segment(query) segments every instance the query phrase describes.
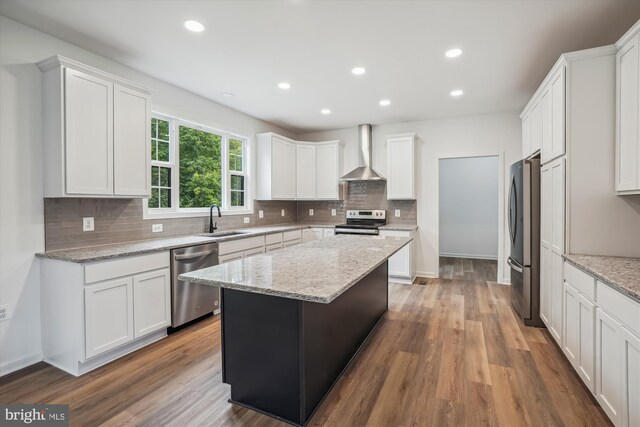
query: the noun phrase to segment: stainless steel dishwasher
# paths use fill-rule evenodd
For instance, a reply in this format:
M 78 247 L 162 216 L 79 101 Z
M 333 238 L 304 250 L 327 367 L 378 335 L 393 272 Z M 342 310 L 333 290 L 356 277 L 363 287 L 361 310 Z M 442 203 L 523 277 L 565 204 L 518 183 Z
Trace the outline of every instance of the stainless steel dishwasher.
M 178 279 L 178 275 L 218 264 L 218 244 L 214 243 L 204 244 L 171 250 L 171 270 L 172 310 L 171 315 L 172 319 L 171 326 L 175 328 L 210 313 L 218 313 L 220 308 L 219 301 L 219 288 L 203 285 L 189 284 Z

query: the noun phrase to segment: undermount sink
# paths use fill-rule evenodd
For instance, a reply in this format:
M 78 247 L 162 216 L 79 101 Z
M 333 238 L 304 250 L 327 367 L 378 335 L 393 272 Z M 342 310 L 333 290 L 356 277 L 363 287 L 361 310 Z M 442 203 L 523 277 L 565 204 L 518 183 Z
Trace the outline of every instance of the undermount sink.
M 220 232 L 208 233 L 204 233 L 198 234 L 199 236 L 210 237 L 226 237 L 230 236 L 241 235 L 249 233 L 248 231 L 222 231 Z

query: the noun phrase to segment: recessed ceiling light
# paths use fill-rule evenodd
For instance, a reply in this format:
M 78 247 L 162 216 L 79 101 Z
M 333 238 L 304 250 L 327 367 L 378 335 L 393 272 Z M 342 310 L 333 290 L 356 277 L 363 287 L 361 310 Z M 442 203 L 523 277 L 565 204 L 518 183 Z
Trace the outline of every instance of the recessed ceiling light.
M 229 98 L 234 96 L 234 94 L 230 93 L 222 93 L 222 96 L 225 97 Z
M 324 109 L 320 110 L 321 114 L 327 115 L 331 113 L 331 110 L 326 108 Z
M 204 31 L 205 27 L 204 26 L 201 22 L 193 20 L 188 20 L 184 22 L 184 24 L 185 28 L 193 32 L 200 32 Z
M 289 83 L 285 82 L 282 82 L 278 84 L 278 87 L 283 90 L 287 90 L 290 89 L 291 85 Z
M 458 89 L 450 92 L 450 95 L 454 97 L 457 97 L 463 95 L 463 90 Z
M 389 106 L 391 102 L 387 99 L 384 99 L 379 101 L 379 105 L 384 106 Z
M 367 70 L 363 67 L 356 67 L 351 70 L 351 72 L 355 75 L 363 75 L 366 71 Z
M 462 49 L 456 48 L 455 48 L 447 51 L 446 50 L 445 56 L 449 58 L 454 58 L 459 56 L 463 53 Z

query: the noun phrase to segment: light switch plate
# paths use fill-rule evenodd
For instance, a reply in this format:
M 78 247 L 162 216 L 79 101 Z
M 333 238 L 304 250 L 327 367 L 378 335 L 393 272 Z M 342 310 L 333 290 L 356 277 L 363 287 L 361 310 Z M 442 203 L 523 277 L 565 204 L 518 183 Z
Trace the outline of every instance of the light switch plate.
M 153 233 L 162 232 L 163 230 L 163 224 L 152 224 L 152 231 Z
M 281 216 L 284 217 L 285 215 L 285 209 L 281 209 Z
M 332 216 L 336 216 L 336 209 L 331 209 L 331 214 Z
M 395 217 L 399 217 L 401 216 L 401 212 L 400 209 L 395 209 Z
M 83 231 L 94 231 L 94 217 L 83 217 Z
M 258 213 L 259 218 L 264 218 L 264 214 L 263 210 L 259 210 Z
M 247 224 L 250 222 L 250 218 L 248 217 L 244 217 L 244 223 Z
M 309 209 L 309 216 L 313 216 L 314 214 L 314 209 Z

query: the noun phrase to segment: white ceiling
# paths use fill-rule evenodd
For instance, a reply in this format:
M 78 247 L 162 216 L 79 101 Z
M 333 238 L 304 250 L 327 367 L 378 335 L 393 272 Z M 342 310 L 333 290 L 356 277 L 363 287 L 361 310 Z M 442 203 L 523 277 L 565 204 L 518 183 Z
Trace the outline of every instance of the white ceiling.
M 614 43 L 640 16 L 640 0 L 618 0 L 384 1 L 212 1 L 2 0 L 0 13 L 25 24 L 230 107 L 297 132 L 344 128 L 363 122 L 377 124 L 522 109 L 560 53 Z M 187 18 L 202 21 L 207 29 L 199 34 L 187 32 L 182 25 Z M 444 52 L 453 46 L 464 49 L 464 55 L 454 60 L 444 58 Z M 349 70 L 356 65 L 366 66 L 367 74 L 355 78 Z M 461 87 L 464 96 L 452 99 L 448 92 Z M 284 80 L 293 86 L 286 92 L 276 87 Z M 379 107 L 379 99 L 391 99 L 390 107 Z M 330 108 L 333 114 L 320 115 L 321 108 Z M 236 95 L 232 98 L 221 97 L 225 91 Z

